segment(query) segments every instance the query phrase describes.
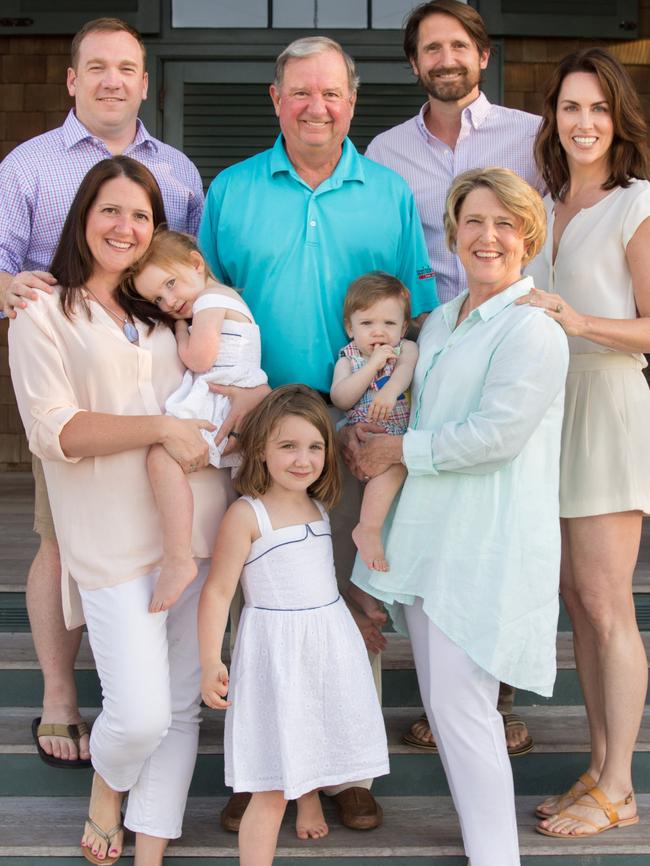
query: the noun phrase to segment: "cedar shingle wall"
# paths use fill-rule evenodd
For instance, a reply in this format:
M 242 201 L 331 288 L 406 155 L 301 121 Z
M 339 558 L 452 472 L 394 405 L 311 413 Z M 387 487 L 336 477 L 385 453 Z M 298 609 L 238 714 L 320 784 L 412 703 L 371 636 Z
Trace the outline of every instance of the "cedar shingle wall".
M 58 37 L 22 38 L 0 37 L 0 159 L 20 142 L 61 124 L 71 103 L 64 84 L 69 55 L 70 39 Z M 598 43 L 585 40 L 517 38 L 506 38 L 505 43 L 505 105 L 537 113 L 541 110 L 541 95 L 545 81 L 554 64 L 567 53 L 579 47 Z M 28 468 L 30 459 L 11 387 L 7 359 L 7 321 L 0 323 L 0 470 Z M 630 42 L 616 42 L 604 43 L 628 68 L 639 90 L 647 117 L 650 122 L 650 0 L 640 0 L 640 32 L 645 38 Z

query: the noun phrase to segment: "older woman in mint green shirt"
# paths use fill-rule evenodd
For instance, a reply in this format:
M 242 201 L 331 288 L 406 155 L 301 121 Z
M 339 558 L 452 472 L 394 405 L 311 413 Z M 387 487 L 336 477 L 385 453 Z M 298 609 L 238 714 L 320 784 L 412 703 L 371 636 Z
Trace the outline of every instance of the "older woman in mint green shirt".
M 401 460 L 409 471 L 387 531 L 388 572 L 369 572 L 358 558 L 352 582 L 389 606 L 395 625 L 410 635 L 424 706 L 441 755 L 461 824 L 466 852 L 473 866 L 519 866 L 512 777 L 502 721 L 496 709 L 499 680 L 549 696 L 554 684 L 560 549 L 558 502 L 560 436 L 568 352 L 565 333 L 544 311 L 515 303 L 529 292 L 532 281 L 521 277 L 522 266 L 537 253 L 545 238 L 545 214 L 539 195 L 515 174 L 504 169 L 481 169 L 460 174 L 449 191 L 445 224 L 449 248 L 456 250 L 466 270 L 468 291 L 430 314 L 420 334 L 410 427 L 404 437 L 373 435 L 356 454 L 357 470 L 370 477 Z

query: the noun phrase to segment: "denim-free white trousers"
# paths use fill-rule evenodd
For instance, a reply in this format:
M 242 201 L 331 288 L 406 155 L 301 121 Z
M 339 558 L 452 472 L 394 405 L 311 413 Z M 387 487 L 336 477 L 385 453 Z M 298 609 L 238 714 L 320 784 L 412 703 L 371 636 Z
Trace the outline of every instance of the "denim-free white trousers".
M 475 663 L 464 650 L 450 640 L 424 613 L 419 597 L 413 605 L 404 608 L 423 705 L 436 742 L 460 823 L 466 855 L 471 859 L 471 866 L 520 866 L 512 771 L 506 745 L 503 720 L 496 708 L 500 682 Z
M 180 837 L 188 791 L 196 759 L 200 718 L 200 671 L 197 628 L 198 599 L 208 570 L 209 560 L 197 560 L 199 574 L 169 611 L 151 614 L 148 609 L 158 570 L 113 587 L 80 592 L 90 641 L 103 693 L 102 710 L 92 728 L 90 747 L 93 767 L 113 790 L 129 792 L 124 825 L 134 832 L 169 839 Z

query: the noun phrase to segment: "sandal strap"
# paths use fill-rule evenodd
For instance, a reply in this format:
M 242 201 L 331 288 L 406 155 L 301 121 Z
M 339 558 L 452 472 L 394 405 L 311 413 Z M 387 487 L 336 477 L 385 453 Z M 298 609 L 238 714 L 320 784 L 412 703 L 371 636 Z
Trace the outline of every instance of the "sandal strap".
M 114 826 L 110 831 L 106 832 L 88 815 L 86 821 L 95 833 L 101 837 L 106 843 L 109 849 L 114 837 L 123 829 L 123 825 L 120 823 Z
M 527 727 L 525 721 L 517 714 L 511 713 L 506 714 L 502 714 L 502 718 L 503 722 L 505 728 L 520 727 Z
M 624 805 L 629 805 L 633 799 L 633 792 L 630 792 L 625 798 L 613 804 L 598 786 L 594 786 L 577 800 L 575 804 L 579 804 L 589 808 L 598 809 L 604 813 L 611 824 L 616 823 L 620 820 L 618 815 L 617 808 Z M 589 802 L 587 798 L 595 802 Z
M 597 831 L 601 830 L 602 826 L 587 818 L 575 814 L 568 810 L 561 810 L 556 817 L 564 819 L 570 819 L 579 823 L 589 825 Z M 574 805 L 579 802 L 578 800 Z
M 78 743 L 81 737 L 89 734 L 89 725 L 84 721 L 77 724 L 49 723 L 42 723 L 38 725 L 37 732 L 37 737 L 48 737 L 53 736 L 66 738 Z
M 588 772 L 585 772 L 580 775 L 578 779 L 571 787 L 565 796 L 571 796 L 575 801 L 581 794 L 575 789 L 579 782 L 584 788 L 583 794 L 588 792 L 598 784 Z

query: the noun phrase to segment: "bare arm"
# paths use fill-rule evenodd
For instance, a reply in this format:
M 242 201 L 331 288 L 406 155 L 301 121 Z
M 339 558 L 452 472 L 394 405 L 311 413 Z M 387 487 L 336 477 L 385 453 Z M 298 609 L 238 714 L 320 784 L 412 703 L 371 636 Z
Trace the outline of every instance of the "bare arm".
M 210 308 L 199 312 L 193 317 L 191 333 L 185 320 L 176 321 L 175 330 L 179 357 L 187 368 L 196 373 L 203 373 L 210 369 L 218 355 L 221 329 L 226 313 L 225 309 Z
M 394 347 L 384 345 L 375 347 L 371 356 L 363 366 L 353 373 L 349 359 L 345 357 L 339 359 L 336 364 L 330 394 L 333 404 L 338 408 L 344 410 L 350 409 L 358 402 L 369 387 L 375 376 L 386 364 L 389 360 L 396 357 Z
M 416 343 L 405 339 L 402 343 L 401 350 L 396 362 L 395 367 L 387 383 L 382 387 L 381 392 L 386 392 L 396 400 L 411 384 L 418 358 L 418 349 Z
M 27 301 L 37 301 L 39 290 L 51 294 L 51 286 L 56 285 L 56 280 L 51 274 L 41 271 L 25 271 L 14 275 L 5 271 L 0 271 L 0 306 L 9 318 L 15 318 L 19 309 L 24 309 L 27 305 Z
M 581 337 L 618 351 L 643 353 L 650 352 L 650 217 L 642 222 L 628 243 L 626 250 L 626 258 L 631 274 L 638 317 L 634 319 L 615 319 L 582 314 L 569 305 L 559 294 L 546 292 L 535 289 L 516 303 L 527 303 L 544 308 L 547 314 L 560 323 L 567 335 Z
M 230 605 L 257 528 L 253 510 L 244 502 L 236 502 L 228 510 L 220 526 L 211 562 L 211 567 L 200 597 L 198 613 L 198 630 L 200 659 L 202 671 L 201 682 L 202 697 L 208 706 L 219 709 L 230 705 L 225 699 L 228 689 L 228 672 L 221 659 L 221 652 Z
M 61 448 L 66 457 L 74 459 L 109 455 L 129 450 L 148 447 L 159 442 L 186 472 L 207 465 L 208 459 L 207 444 L 199 432 L 202 428 L 214 430 L 214 425 L 207 421 L 176 418 L 162 415 L 126 416 L 79 411 L 62 428 L 59 438 Z

